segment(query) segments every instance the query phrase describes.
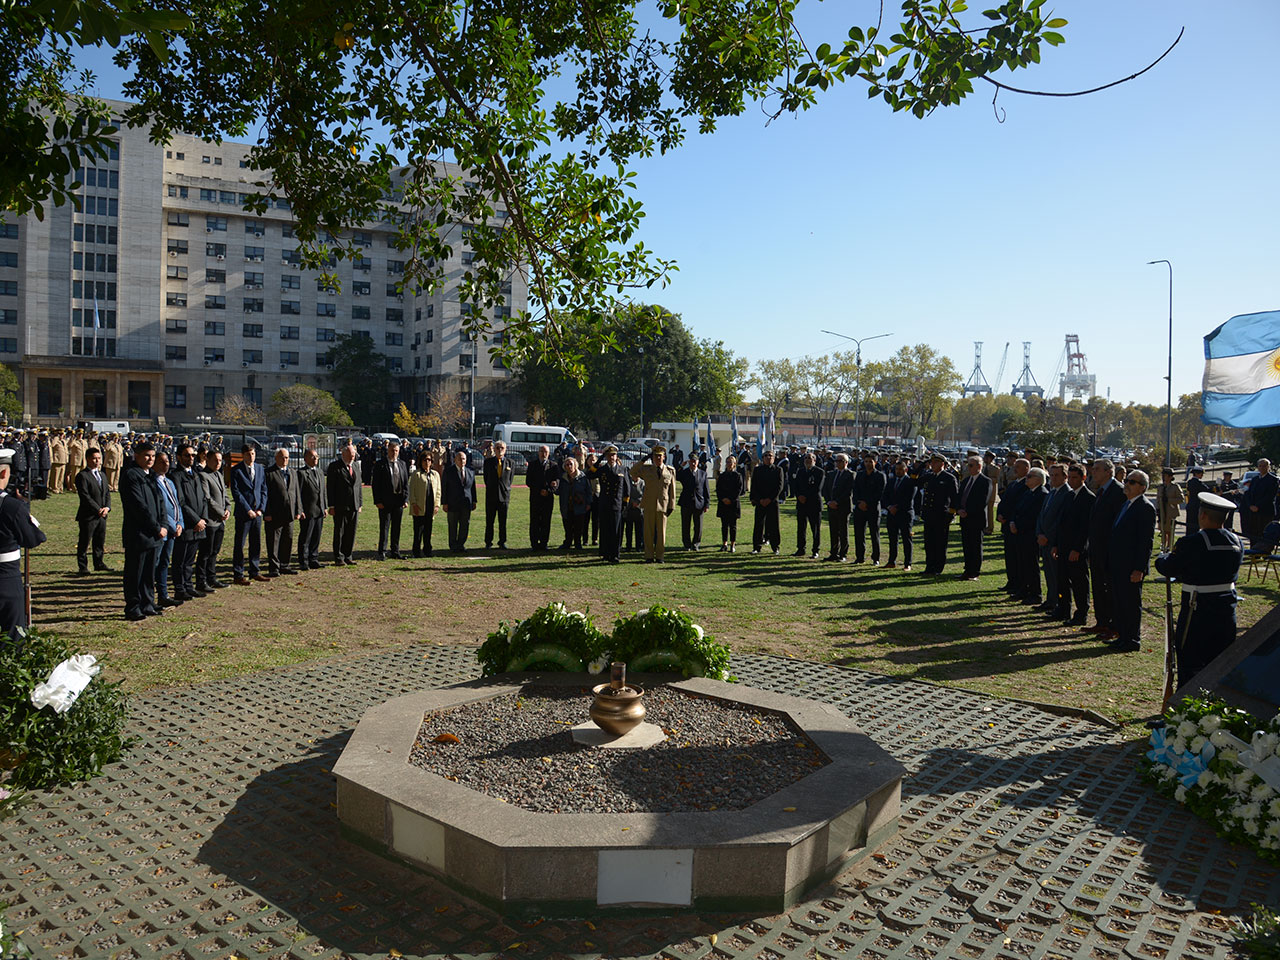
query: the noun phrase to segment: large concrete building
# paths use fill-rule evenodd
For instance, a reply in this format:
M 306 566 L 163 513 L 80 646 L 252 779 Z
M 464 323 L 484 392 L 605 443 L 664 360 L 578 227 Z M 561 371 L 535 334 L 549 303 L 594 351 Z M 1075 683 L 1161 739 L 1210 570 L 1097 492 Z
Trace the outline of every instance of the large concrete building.
M 332 350 L 340 333 L 368 336 L 386 359 L 394 387 L 385 423 L 400 401 L 424 413 L 433 394 L 456 393 L 469 408 L 473 362 L 477 422 L 509 420 L 513 404 L 510 373 L 463 333 L 457 284 L 470 259 L 463 224 L 451 225 L 453 257 L 445 266 L 445 285 L 430 295 L 401 287 L 407 256 L 395 248 L 395 230 L 380 222 L 355 227 L 345 236 L 366 249 L 363 258 L 337 261 L 338 292 L 320 285 L 319 274 L 300 268 L 289 206 L 282 199 L 263 215 L 246 212 L 245 203 L 264 174 L 247 168 L 248 146 L 177 136 L 166 147 L 150 143 L 145 130 L 121 128 L 109 158 L 81 172 L 83 208 L 49 207 L 42 222 L 30 215 L 0 226 L 0 361 L 17 366 L 27 421 L 50 422 L 89 418 L 189 424 L 212 416 L 221 396 L 238 393 L 262 407 L 281 386 L 300 382 L 327 389 Z M 493 308 L 497 325 L 527 304 L 526 278 L 518 270 L 510 279 L 505 306 Z M 459 169 L 448 164 L 439 173 L 459 177 Z

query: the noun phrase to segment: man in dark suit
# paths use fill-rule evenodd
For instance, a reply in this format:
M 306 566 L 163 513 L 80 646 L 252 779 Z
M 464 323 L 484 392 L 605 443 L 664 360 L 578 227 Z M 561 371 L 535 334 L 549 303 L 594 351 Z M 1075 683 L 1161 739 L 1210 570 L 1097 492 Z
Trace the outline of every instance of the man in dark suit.
M 806 453 L 802 464 L 792 472 L 791 487 L 796 504 L 797 516 L 797 549 L 794 556 L 804 556 L 808 554 L 807 543 L 807 533 L 812 535 L 812 557 L 816 559 L 820 552 L 823 497 L 822 491 L 826 475 L 822 468 L 817 465 L 813 453 Z
M 1191 467 L 1192 477 L 1187 481 L 1186 490 L 1186 528 L 1188 533 L 1198 531 L 1199 501 L 1200 494 L 1210 492 L 1210 488 L 1204 481 L 1205 467 L 1198 464 Z M 1270 499 L 1274 502 L 1274 496 Z
M 829 562 L 845 562 L 848 550 L 848 525 L 852 504 L 854 477 L 848 466 L 848 457 L 843 453 L 837 453 L 834 459 L 835 469 L 827 473 L 824 480 L 822 496 L 828 511 L 830 554 L 823 560 Z
M 292 556 L 294 523 L 302 516 L 299 488 L 295 470 L 289 470 L 289 451 L 281 447 L 275 454 L 275 463 L 265 474 L 267 497 L 264 519 L 267 542 L 267 553 L 270 576 L 292 575 L 298 572 L 288 563 Z
M 162 613 L 156 604 L 154 588 L 154 571 L 161 543 L 170 533 L 164 522 L 165 510 L 160 489 L 152 480 L 150 472 L 155 460 L 155 445 L 145 440 L 133 445 L 134 460 L 121 474 L 120 491 L 123 515 L 122 544 L 125 555 L 123 580 L 126 620 L 137 621 Z
M 893 568 L 897 566 L 898 545 L 901 538 L 903 557 L 902 569 L 909 572 L 912 568 L 913 536 L 913 525 L 917 495 L 917 481 L 909 475 L 906 460 L 898 460 L 894 467 L 894 475 L 887 480 L 883 503 L 887 511 L 886 524 L 889 544 L 886 568 Z
M 256 463 L 256 445 L 247 441 L 241 448 L 242 460 L 231 470 L 231 491 L 234 502 L 234 518 L 233 579 L 237 585 L 248 585 L 251 580 L 265 581 L 269 579 L 260 572 L 260 561 L 262 518 L 267 496 L 263 466 Z M 247 578 L 245 567 L 245 545 L 247 537 L 249 550 Z
M 623 520 L 631 490 L 629 473 L 618 461 L 618 448 L 612 444 L 606 447 L 604 461 L 592 467 L 599 489 L 598 499 L 599 547 L 601 557 L 608 563 L 619 563 Z
M 947 545 L 952 517 L 958 496 L 956 476 L 944 469 L 946 459 L 939 453 L 934 453 L 931 458 L 929 471 L 921 477 L 920 484 L 922 490 L 921 511 L 924 529 L 924 543 L 926 559 L 925 575 L 941 576 L 947 561 Z
M 442 505 L 448 516 L 449 548 L 456 553 L 465 553 L 470 515 L 477 505 L 477 488 L 475 474 L 467 466 L 467 454 L 460 450 L 454 455 L 454 465 L 444 469 Z
M 314 448 L 304 451 L 304 466 L 297 471 L 298 486 L 302 517 L 300 522 L 297 549 L 297 565 L 299 570 L 319 568 L 319 550 L 325 514 L 328 508 L 327 479 L 318 467 L 319 455 Z
M 354 565 L 353 550 L 358 516 L 362 509 L 362 483 L 360 465 L 356 458 L 356 450 L 353 442 L 348 438 L 339 450 L 339 457 L 330 463 L 326 471 L 326 489 L 329 515 L 333 518 L 333 546 L 335 566 Z
M 1116 516 L 1126 500 L 1124 488 L 1114 480 L 1114 463 L 1106 459 L 1094 461 L 1093 468 L 1095 498 L 1090 516 L 1088 539 L 1088 554 L 1096 623 L 1093 629 L 1103 641 L 1117 638 L 1114 606 L 1111 591 L 1112 580 L 1109 573 L 1109 547 Z
M 1137 652 L 1140 647 L 1141 587 L 1149 568 L 1156 520 L 1155 509 L 1145 496 L 1149 482 L 1147 474 L 1139 469 L 1126 473 L 1124 492 L 1127 498 L 1117 513 L 1110 536 L 1108 567 L 1114 604 L 1115 637 L 1108 644 L 1112 650 L 1119 652 Z
M 686 550 L 698 550 L 702 537 L 702 524 L 703 514 L 709 508 L 710 495 L 706 469 L 701 466 L 696 456 L 690 456 L 683 467 L 677 469 L 677 481 L 681 486 L 678 502 L 681 510 L 682 530 L 682 543 Z
M 1019 591 L 1019 579 L 1016 569 L 1016 546 L 1014 537 L 1009 527 L 1017 507 L 1017 501 L 1026 491 L 1025 478 L 1031 466 L 1027 459 L 1019 458 L 1014 460 L 1012 467 L 1013 479 L 1005 486 L 996 509 L 996 521 L 1000 524 L 1006 577 L 1006 582 L 1002 588 L 1011 594 Z
M 1270 461 L 1266 459 L 1259 459 L 1258 464 L 1259 475 L 1253 478 L 1241 499 L 1242 530 L 1254 545 L 1254 541 L 1261 541 L 1263 532 L 1276 515 L 1276 506 L 1277 496 L 1280 492 L 1280 482 L 1272 471 Z
M 864 458 L 862 471 L 855 477 L 853 493 L 854 508 L 852 512 L 855 534 L 855 563 L 863 563 L 865 558 L 866 536 L 869 529 L 871 544 L 871 557 L 873 565 L 878 565 L 880 558 L 880 507 L 886 483 L 886 477 L 877 467 L 875 452 L 868 452 Z
M 784 495 L 784 480 L 782 471 L 773 463 L 773 452 L 767 449 L 762 452 L 760 465 L 752 471 L 749 490 L 749 498 L 755 509 L 753 541 L 753 553 L 760 553 L 764 544 L 768 542 L 774 554 L 778 553 L 780 541 L 779 517 L 780 501 Z
M 216 568 L 225 533 L 225 523 L 229 519 L 231 504 L 221 470 L 222 464 L 222 452 L 215 447 L 207 452 L 200 478 L 204 490 L 206 507 L 206 538 L 199 543 L 195 566 L 196 587 L 206 592 L 228 586 L 217 579 Z
M 1096 495 L 1085 485 L 1085 467 L 1080 463 L 1071 463 L 1067 471 L 1067 483 L 1072 499 L 1065 509 L 1059 527 L 1053 554 L 1057 562 L 1062 607 L 1059 614 L 1071 626 L 1084 626 L 1087 622 L 1089 587 L 1089 573 L 1087 551 L 1090 519 Z M 1075 613 L 1071 612 L 1073 602 Z
M 1043 602 L 1038 547 L 1036 540 L 1037 523 L 1048 499 L 1048 492 L 1046 488 L 1047 472 L 1039 467 L 1032 467 L 1024 479 L 1025 490 L 1019 498 L 1009 526 L 1016 552 L 1015 571 L 1019 588 L 1012 596 L 1029 605 L 1038 606 Z
M 969 581 L 978 581 L 983 561 L 983 538 L 986 527 L 986 513 L 990 492 L 990 478 L 985 475 L 982 460 L 975 455 L 967 459 L 967 475 L 960 484 L 957 514 L 959 521 L 964 567 L 960 578 Z
M 390 532 L 390 557 L 400 560 L 399 543 L 403 510 L 408 501 L 408 486 L 409 474 L 407 464 L 399 458 L 400 443 L 393 438 L 387 444 L 385 458 L 376 462 L 373 468 L 371 479 L 372 494 L 378 511 L 379 525 L 377 560 L 385 560 L 388 553 L 388 532 Z
M 198 589 L 194 582 L 194 565 L 200 542 L 206 538 L 207 529 L 205 496 L 204 487 L 195 469 L 195 449 L 188 441 L 178 446 L 178 468 L 170 471 L 168 476 L 177 489 L 182 517 L 181 522 L 182 532 L 175 541 L 172 562 L 172 576 L 175 598 L 181 602 L 205 596 L 205 592 Z
M 485 459 L 483 469 L 484 482 L 486 490 L 486 501 L 485 548 L 492 548 L 494 541 L 494 529 L 496 520 L 498 549 L 507 549 L 507 516 L 514 476 L 514 464 L 506 455 L 506 443 L 500 440 L 494 444 L 494 455 Z
M 111 508 L 111 496 L 101 465 L 102 455 L 100 450 L 94 446 L 86 451 L 87 466 L 75 477 L 75 484 L 79 497 L 79 506 L 75 517 L 80 527 L 76 553 L 79 575 L 89 575 L 88 548 L 92 542 L 94 569 L 100 571 L 111 570 L 105 565 L 104 552 L 106 520 Z
M 528 466 L 526 480 L 530 498 L 530 545 L 534 551 L 545 551 L 549 540 L 552 517 L 556 502 L 560 476 L 559 466 L 551 461 L 549 447 L 544 445 L 539 448 L 538 455 Z

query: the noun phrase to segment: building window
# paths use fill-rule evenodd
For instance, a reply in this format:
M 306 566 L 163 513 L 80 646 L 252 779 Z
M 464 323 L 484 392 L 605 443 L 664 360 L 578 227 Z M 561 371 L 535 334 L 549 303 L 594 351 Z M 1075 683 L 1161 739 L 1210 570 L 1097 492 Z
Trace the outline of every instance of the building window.
M 0 281 L 0 295 L 7 296 L 18 296 L 18 285 L 17 281 L 7 281 Z
M 459 368 L 462 370 L 470 370 L 472 367 L 472 356 L 468 352 L 463 354 L 459 355 Z
M 395 283 L 386 283 L 385 295 L 389 297 L 395 297 L 402 300 L 403 296 L 400 289 L 399 284 Z
M 206 202 L 217 202 L 217 191 L 213 189 L 207 189 L 201 188 L 199 199 Z
M 246 271 L 244 275 L 244 284 L 246 288 L 253 289 L 263 289 L 265 281 L 265 277 L 263 273 Z
M 352 294 L 358 296 L 367 296 L 371 294 L 371 283 L 367 281 L 353 281 L 352 286 Z M 16 259 L 16 254 L 14 254 L 14 261 L 13 266 L 17 266 Z
M 280 331 L 280 340 L 300 340 L 300 327 L 296 326 L 281 326 Z
M 219 321 L 205 321 L 204 326 L 204 332 L 206 336 L 225 336 L 225 322 Z
M 206 243 L 206 256 L 215 257 L 220 260 L 225 259 L 226 247 L 226 243 Z
M 248 159 L 243 158 L 239 160 L 239 167 L 243 169 L 245 168 L 249 168 L 250 164 Z
M 173 265 L 171 264 L 167 266 L 167 277 L 175 279 L 188 279 L 188 267 L 184 265 Z
M 511 315 L 511 311 L 510 307 L 504 306 L 499 306 L 494 308 L 494 315 L 495 319 L 509 319 Z
M 433 366 L 433 357 L 429 355 L 424 358 L 424 367 L 427 369 L 431 369 Z
M 282 264 L 290 265 L 297 267 L 300 263 L 300 256 L 297 250 L 283 250 L 281 256 Z
M 10 309 L 0 309 L 0 325 L 16 325 L 18 318 L 18 311 L 15 309 Z
M 260 323 L 247 323 L 243 325 L 243 338 L 254 338 L 261 339 L 264 335 L 264 325 Z
M 168 196 L 186 199 L 190 193 L 187 186 L 177 186 L 170 184 L 168 187 Z
M 226 284 L 226 271 L 222 269 L 212 269 L 206 268 L 206 283 Z
M 353 270 L 367 272 L 372 270 L 372 261 L 368 258 L 356 258 L 353 262 Z
M 0 267 L 18 267 L 18 254 L 15 252 L 9 252 L 0 252 Z
M 384 344 L 390 346 L 403 346 L 403 334 L 387 332 L 384 337 Z
M 286 301 L 281 301 L 280 308 L 280 313 L 287 315 L 301 315 L 300 301 L 294 300 L 288 300 Z
M 245 246 L 244 256 L 245 262 L 262 262 L 265 258 L 265 248 L 260 246 Z
M 205 308 L 210 309 L 225 310 L 226 306 L 226 297 L 223 295 L 205 295 Z
M 201 164 L 210 164 L 211 160 L 210 156 L 202 156 Z
M 332 317 L 336 317 L 336 305 L 332 303 L 317 303 L 316 312 L 316 316 Z M 16 284 L 15 286 L 15 295 L 16 293 Z
M 19 239 L 19 226 L 15 223 L 0 223 L 0 239 Z
M 168 225 L 182 227 L 188 227 L 190 222 L 190 214 L 171 211 L 167 215 L 167 221 Z
M 214 411 L 226 393 L 224 387 L 207 386 L 204 389 L 204 409 L 208 411 Z
M 217 231 L 226 231 L 228 226 L 228 218 L 217 216 L 206 216 L 206 230 L 210 232 Z
M 282 366 L 298 366 L 300 362 L 299 359 L 299 353 L 295 351 L 282 351 L 280 355 Z
M 249 403 L 260 408 L 262 405 L 262 397 L 263 393 L 262 388 L 246 387 L 241 390 L 242 395 Z
M 365 231 L 353 231 L 352 242 L 367 248 L 372 247 L 372 233 Z
M 243 298 L 243 310 L 247 313 L 264 313 L 264 300 L 260 298 Z
M 246 349 L 242 351 L 242 359 L 245 364 L 261 364 L 263 359 L 263 351 L 258 349 Z
M 63 406 L 62 395 L 63 382 L 61 378 L 37 378 L 37 416 L 58 416 L 62 414 Z
M 237 194 L 233 191 L 219 191 L 219 202 L 225 204 L 237 204 Z
M 404 261 L 390 260 L 387 263 L 387 274 L 392 275 L 402 275 L 404 271 Z
M 351 309 L 351 318 L 354 320 L 367 320 L 371 319 L 371 308 L 367 306 L 353 306 Z
M 222 165 L 222 158 L 214 156 L 214 165 Z
M 175 255 L 187 255 L 189 251 L 189 245 L 187 240 L 169 239 L 167 243 L 168 252 Z
M 177 409 L 185 409 L 186 405 L 186 387 L 183 385 L 176 385 L 170 386 L 166 385 L 165 390 L 165 404 L 166 408 Z
M 176 159 L 180 161 L 185 160 L 185 153 L 179 151 L 176 155 Z
M 282 227 L 282 237 L 286 239 L 293 238 L 295 237 L 295 226 L 292 224 L 284 224 Z
M 265 221 L 254 219 L 246 219 L 244 224 L 245 234 L 252 234 L 258 237 L 262 237 L 265 233 L 266 227 Z
M 388 308 L 386 311 L 386 322 L 398 324 L 403 324 L 404 320 L 404 313 L 403 309 L 397 308 Z
M 316 366 L 332 369 L 333 363 L 332 355 L 329 353 L 316 353 Z
M 189 331 L 186 318 L 166 318 L 166 333 L 181 334 L 185 334 Z
M 168 292 L 166 295 L 166 306 L 181 307 L 185 308 L 187 305 L 187 293 Z
M 396 373 L 403 372 L 403 359 L 400 357 L 388 357 L 386 360 L 386 365 L 389 371 Z
M 300 289 L 300 275 L 281 274 L 281 286 L 282 290 L 289 289 Z
M 184 345 L 166 345 L 165 359 L 175 361 L 187 361 L 187 347 Z
M 428 329 L 425 333 L 425 342 L 429 343 L 433 342 L 434 336 L 434 330 Z
M 352 338 L 361 338 L 371 340 L 373 339 L 371 331 L 367 330 L 353 330 L 351 334 Z
M 147 381 L 129 380 L 127 384 L 128 409 L 131 415 L 143 418 L 150 418 L 152 414 L 151 409 L 151 384 Z
M 434 304 L 428 303 L 425 308 L 426 312 L 426 317 L 431 319 L 434 315 Z
M 318 328 L 316 332 L 316 338 L 317 342 L 336 342 L 336 330 L 333 328 Z

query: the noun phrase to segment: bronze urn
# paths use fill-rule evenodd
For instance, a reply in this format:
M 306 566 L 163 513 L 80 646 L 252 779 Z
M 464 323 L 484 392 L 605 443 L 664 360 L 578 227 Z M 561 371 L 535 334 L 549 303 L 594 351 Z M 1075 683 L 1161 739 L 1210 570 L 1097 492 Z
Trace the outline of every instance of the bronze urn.
M 615 736 L 621 736 L 640 724 L 647 713 L 643 701 L 644 689 L 636 685 L 627 685 L 625 677 L 625 663 L 613 663 L 611 682 L 598 685 L 593 688 L 594 699 L 589 711 L 592 721 L 603 730 Z

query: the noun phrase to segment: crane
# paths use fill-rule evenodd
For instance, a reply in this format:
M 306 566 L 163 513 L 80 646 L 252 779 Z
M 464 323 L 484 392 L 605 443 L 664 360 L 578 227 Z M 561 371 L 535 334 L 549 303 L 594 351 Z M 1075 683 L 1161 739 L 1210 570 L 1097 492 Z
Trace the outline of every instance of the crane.
M 997 386 L 1002 382 L 1002 379 L 1006 365 L 1010 343 L 1006 342 L 997 374 L 994 381 Z

